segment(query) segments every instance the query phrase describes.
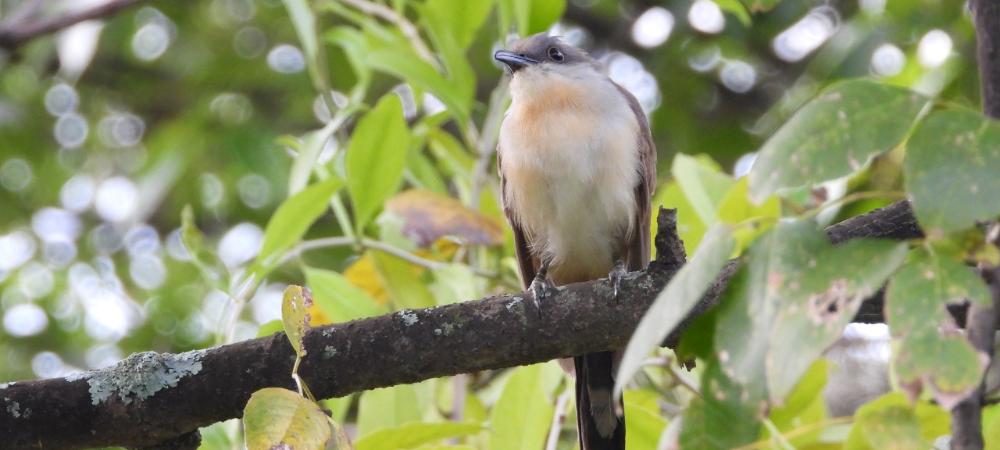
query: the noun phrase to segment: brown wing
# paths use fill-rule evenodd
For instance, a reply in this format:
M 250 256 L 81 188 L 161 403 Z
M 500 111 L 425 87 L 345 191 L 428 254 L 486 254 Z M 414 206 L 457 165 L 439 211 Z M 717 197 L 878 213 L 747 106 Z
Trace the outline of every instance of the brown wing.
M 504 213 L 512 229 L 514 238 L 515 251 L 522 283 L 526 290 L 534 278 L 536 274 L 538 263 L 537 259 L 530 253 L 526 234 L 522 227 L 516 222 L 511 211 L 511 205 L 508 204 L 509 198 L 507 194 L 507 181 L 502 166 L 502 154 L 499 144 L 497 147 L 497 167 L 501 184 L 501 201 Z
M 640 176 L 635 190 L 636 212 L 633 224 L 633 231 L 628 241 L 626 262 L 628 270 L 632 271 L 644 269 L 650 261 L 651 230 L 651 197 L 655 188 L 656 178 L 656 152 L 647 118 L 635 97 L 625 89 L 615 83 L 618 89 L 626 99 L 640 126 L 640 135 L 638 148 L 640 165 L 637 169 Z

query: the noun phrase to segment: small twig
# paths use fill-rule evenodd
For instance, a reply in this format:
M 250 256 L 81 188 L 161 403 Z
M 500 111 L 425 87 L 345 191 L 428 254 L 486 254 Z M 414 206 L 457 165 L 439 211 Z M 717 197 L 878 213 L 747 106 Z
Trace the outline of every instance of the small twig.
M 861 200 L 872 199 L 883 199 L 902 200 L 906 198 L 906 193 L 899 191 L 864 191 L 860 192 L 856 192 L 822 204 L 801 213 L 799 218 L 807 219 L 815 216 L 832 207 L 846 204 Z
M 697 385 L 696 385 L 683 374 L 679 372 L 674 364 L 667 364 L 666 367 L 668 371 L 671 375 L 678 383 L 697 396 L 701 396 L 700 390 Z
M 478 157 L 472 175 L 472 183 L 470 204 L 474 209 L 478 209 L 480 194 L 484 185 L 489 176 L 489 168 L 496 150 L 500 128 L 508 97 L 508 87 L 509 81 L 508 77 L 503 77 L 491 94 L 489 106 L 486 116 L 483 121 L 482 133 L 478 138 L 477 145 Z
M 278 265 L 281 265 L 299 256 L 303 253 L 312 250 L 325 248 L 349 246 L 355 244 L 356 240 L 352 237 L 348 236 L 338 236 L 336 237 L 322 238 L 311 240 L 306 240 L 301 242 L 285 253 L 279 261 Z
M 453 400 L 452 403 L 451 420 L 457 422 L 463 421 L 464 417 L 465 407 L 468 388 L 469 383 L 468 374 L 460 374 L 452 377 Z
M 83 21 L 110 16 L 122 10 L 147 0 L 111 0 L 107 2 L 85 10 L 52 18 L 26 23 L 21 21 L 3 24 L 0 28 L 0 47 L 12 51 L 34 38 L 52 33 L 71 26 Z
M 368 238 L 362 238 L 360 242 L 363 247 L 381 251 L 397 257 L 413 264 L 433 270 L 444 268 L 448 265 L 442 262 L 426 259 L 404 250 L 386 243 Z M 475 267 L 469 266 L 471 272 L 479 276 L 489 278 L 494 278 L 498 275 L 494 272 L 486 271 Z
M 995 119 L 1000 118 L 1000 53 L 1000 4 L 995 0 L 972 0 L 968 3 L 972 10 L 974 26 L 976 34 L 977 54 L 984 114 Z M 983 270 L 983 276 L 989 284 L 992 296 L 992 304 L 988 306 L 974 304 L 970 306 L 966 323 L 966 336 L 973 347 L 991 359 L 995 358 L 994 349 L 994 337 L 1000 311 L 1000 267 L 988 265 Z M 978 450 L 984 447 L 984 439 L 982 429 L 982 402 L 985 392 L 985 377 L 975 392 L 955 406 L 951 412 L 951 425 L 952 437 L 950 445 L 951 450 Z M 990 244 L 997 245 L 997 241 Z
M 791 430 L 783 435 L 784 439 L 787 440 L 819 430 L 838 425 L 853 423 L 853 418 L 849 416 L 844 417 L 838 417 L 804 425 Z M 753 443 L 739 447 L 733 450 L 752 450 L 768 448 L 772 445 L 772 439 L 764 439 Z
M 772 437 L 771 441 L 776 443 L 782 450 L 795 450 L 795 448 L 769 418 L 765 418 L 761 421 Z
M 448 265 L 443 262 L 427 259 L 386 243 L 369 238 L 363 238 L 359 240 L 345 236 L 340 236 L 303 241 L 285 253 L 280 260 L 280 265 L 300 255 L 304 252 L 317 249 L 358 245 L 362 249 L 371 249 L 380 251 L 394 256 L 416 265 L 433 270 L 444 268 Z M 486 271 L 473 267 L 469 267 L 473 274 L 483 277 L 494 278 L 498 275 L 494 272 Z
M 559 436 L 561 432 L 562 424 L 566 417 L 571 391 L 568 389 L 564 389 L 557 399 L 556 406 L 553 416 L 552 422 L 548 436 L 545 450 L 556 450 L 559 442 Z
M 396 25 L 407 39 L 409 40 L 420 57 L 425 60 L 438 70 L 441 71 L 440 65 L 429 48 L 423 40 L 416 26 L 409 20 L 392 9 L 383 5 L 363 0 L 343 0 L 343 3 L 347 4 L 365 13 L 379 17 Z

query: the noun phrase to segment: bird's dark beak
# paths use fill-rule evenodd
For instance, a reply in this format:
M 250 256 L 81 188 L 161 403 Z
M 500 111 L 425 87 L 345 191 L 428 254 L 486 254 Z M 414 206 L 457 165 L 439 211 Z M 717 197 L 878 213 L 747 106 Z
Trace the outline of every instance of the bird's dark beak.
M 524 67 L 538 63 L 538 61 L 523 55 L 501 49 L 494 54 L 494 59 L 505 64 L 512 74 L 513 73 Z

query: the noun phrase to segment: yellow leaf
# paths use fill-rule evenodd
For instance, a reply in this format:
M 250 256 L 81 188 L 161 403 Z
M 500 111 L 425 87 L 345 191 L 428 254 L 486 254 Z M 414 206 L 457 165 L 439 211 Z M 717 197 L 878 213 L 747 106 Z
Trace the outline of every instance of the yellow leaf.
M 287 287 L 284 293 L 282 304 L 282 320 L 285 332 L 297 354 L 300 357 L 304 356 L 306 352 L 301 341 L 309 327 L 310 318 L 309 309 L 313 304 L 310 292 L 306 289 L 300 286 L 291 285 Z
M 371 256 L 366 253 L 347 268 L 343 273 L 346 278 L 353 284 L 367 292 L 380 305 L 387 305 L 389 302 L 389 295 L 378 273 Z

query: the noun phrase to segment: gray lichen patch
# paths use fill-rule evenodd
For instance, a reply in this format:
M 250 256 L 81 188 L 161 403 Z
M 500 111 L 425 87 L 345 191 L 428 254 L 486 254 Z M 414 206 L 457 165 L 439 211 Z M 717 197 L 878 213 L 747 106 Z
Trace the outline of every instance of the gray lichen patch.
M 12 417 L 17 418 L 21 417 L 20 406 L 18 402 L 9 400 L 8 398 L 3 398 L 6 405 L 6 409 L 7 413 L 11 415 Z
M 206 351 L 201 350 L 177 354 L 161 354 L 154 352 L 145 352 L 134 354 L 112 367 L 90 373 L 87 379 L 93 405 L 97 405 L 116 394 L 124 404 L 129 404 L 133 401 L 140 401 L 150 397 L 160 390 L 176 386 L 179 380 L 187 376 L 196 374 L 202 370 L 202 359 Z
M 436 328 L 433 330 L 435 335 L 442 336 L 440 335 L 449 336 L 456 329 L 455 325 L 445 322 L 440 328 Z
M 506 310 L 514 312 L 515 307 L 518 309 L 517 313 L 523 313 L 523 306 L 521 297 L 514 297 L 513 299 L 505 304 Z
M 399 311 L 399 315 L 403 322 L 407 326 L 411 326 L 419 322 L 419 319 L 415 312 L 408 310 Z
M 73 373 L 64 377 L 65 381 L 72 382 L 88 379 L 93 372 L 81 371 L 77 372 Z
M 324 347 L 323 353 L 322 355 L 323 359 L 329 359 L 337 355 L 338 351 L 335 347 L 331 345 L 328 345 Z

